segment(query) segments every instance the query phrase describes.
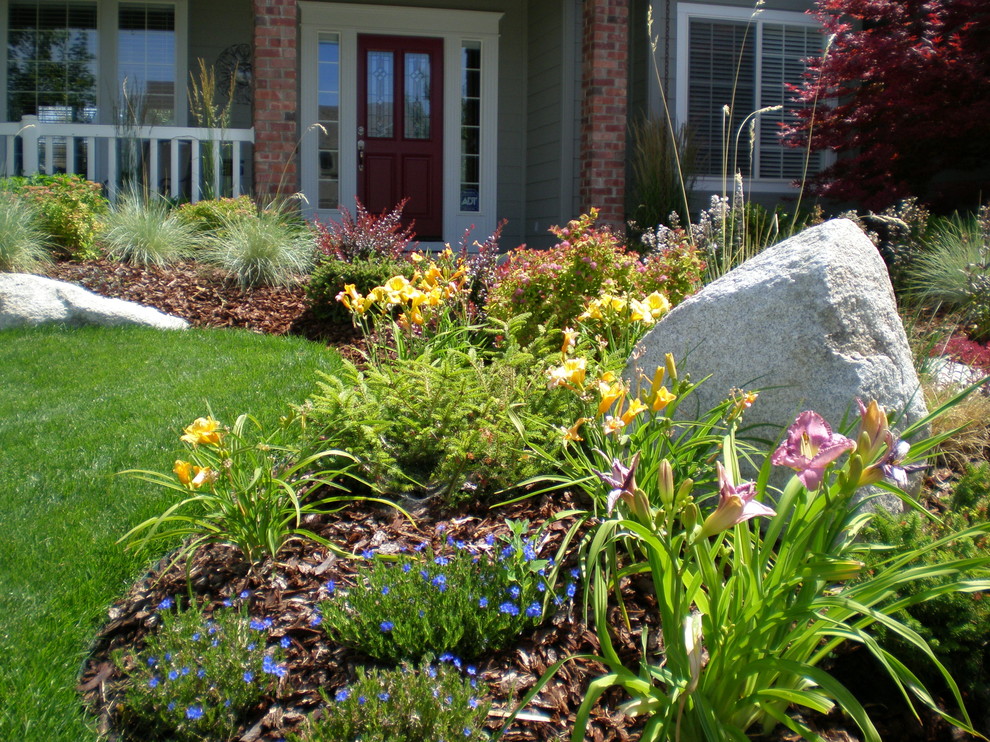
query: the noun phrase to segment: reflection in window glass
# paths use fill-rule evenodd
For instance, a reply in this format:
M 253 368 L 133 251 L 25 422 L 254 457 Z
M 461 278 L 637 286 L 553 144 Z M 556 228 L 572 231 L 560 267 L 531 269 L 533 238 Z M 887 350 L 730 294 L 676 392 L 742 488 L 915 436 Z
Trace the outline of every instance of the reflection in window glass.
M 467 41 L 462 44 L 461 61 L 461 156 L 460 179 L 460 211 L 465 212 L 477 212 L 480 208 L 480 148 L 481 92 L 480 88 L 481 70 L 481 52 L 480 43 Z
M 318 209 L 336 209 L 339 205 L 339 104 L 340 93 L 339 84 L 340 79 L 339 66 L 339 38 L 337 34 L 324 33 L 319 35 L 318 52 L 318 91 L 318 110 L 317 119 L 322 128 L 319 132 L 318 159 Z
M 121 3 L 119 10 L 118 53 L 118 81 L 121 97 L 121 117 L 124 124 L 166 124 L 174 122 L 176 75 L 174 6 L 168 5 Z
M 405 139 L 430 139 L 430 55 L 426 53 L 405 53 Z
M 18 122 L 23 115 L 37 115 L 43 123 L 93 122 L 96 117 L 97 66 L 96 59 L 98 40 L 96 2 L 45 2 L 18 0 L 9 4 L 7 51 L 7 119 Z

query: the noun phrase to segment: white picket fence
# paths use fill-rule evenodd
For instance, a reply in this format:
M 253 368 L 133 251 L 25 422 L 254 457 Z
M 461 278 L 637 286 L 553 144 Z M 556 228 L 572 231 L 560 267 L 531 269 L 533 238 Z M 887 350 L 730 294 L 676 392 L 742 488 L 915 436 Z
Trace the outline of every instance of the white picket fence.
M 117 196 L 124 178 L 121 169 L 123 147 L 131 147 L 138 155 L 141 181 L 174 198 L 186 197 L 195 202 L 207 195 L 227 195 L 235 197 L 250 192 L 250 183 L 245 183 L 241 164 L 249 160 L 254 138 L 254 129 L 216 129 L 168 126 L 126 126 L 68 123 L 41 123 L 35 115 L 23 116 L 19 123 L 0 123 L 0 173 L 6 176 L 38 174 L 77 173 L 92 181 L 103 183 L 111 200 Z M 212 167 L 204 167 L 203 152 L 212 158 Z M 204 183 L 204 169 L 210 172 L 212 182 Z M 18 158 L 17 140 L 22 144 Z

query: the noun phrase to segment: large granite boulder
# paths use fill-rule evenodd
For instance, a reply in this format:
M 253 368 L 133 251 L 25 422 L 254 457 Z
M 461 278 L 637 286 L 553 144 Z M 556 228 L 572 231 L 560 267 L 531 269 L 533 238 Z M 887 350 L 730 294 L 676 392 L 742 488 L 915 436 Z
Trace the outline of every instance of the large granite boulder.
M 189 324 L 184 320 L 136 303 L 103 297 L 76 285 L 48 278 L 26 274 L 0 273 L 0 330 L 13 327 L 32 326 L 49 323 L 60 323 L 69 326 L 94 325 L 144 325 L 161 329 L 185 329 Z
M 876 399 L 892 419 L 903 409 L 906 415 L 894 427 L 902 428 L 927 414 L 904 330 L 885 266 L 875 246 L 853 222 L 842 219 L 824 223 L 770 248 L 715 281 L 671 311 L 637 346 L 626 369 L 627 380 L 644 373 L 650 378 L 667 353 L 673 353 L 680 371 L 687 371 L 695 381 L 711 375 L 679 412 L 686 416 L 706 411 L 737 389 L 762 390 L 758 400 L 746 414 L 745 423 L 761 425 L 761 437 L 776 439 L 802 410 L 815 410 L 837 429 L 844 419 L 851 421 L 856 414 L 855 398 Z

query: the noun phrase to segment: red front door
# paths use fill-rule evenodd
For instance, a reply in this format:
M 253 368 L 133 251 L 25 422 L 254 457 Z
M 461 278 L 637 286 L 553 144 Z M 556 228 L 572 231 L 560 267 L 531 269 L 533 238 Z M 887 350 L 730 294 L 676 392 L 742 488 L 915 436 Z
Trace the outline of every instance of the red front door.
M 415 220 L 415 231 L 419 240 L 442 239 L 442 111 L 442 62 L 443 40 L 413 37 L 360 35 L 358 41 L 358 195 L 369 212 L 378 213 L 391 208 L 403 199 L 409 198 L 403 213 L 405 222 Z

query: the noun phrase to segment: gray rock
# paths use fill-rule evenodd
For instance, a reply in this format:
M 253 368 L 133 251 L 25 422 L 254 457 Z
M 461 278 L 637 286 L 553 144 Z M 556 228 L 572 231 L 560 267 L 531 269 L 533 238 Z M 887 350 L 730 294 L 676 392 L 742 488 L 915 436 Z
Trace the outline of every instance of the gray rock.
M 873 244 L 856 224 L 844 219 L 821 224 L 768 249 L 704 288 L 670 312 L 636 347 L 624 375 L 634 381 L 641 373 L 650 377 L 667 352 L 673 353 L 679 369 L 697 380 L 711 376 L 678 412 L 689 417 L 704 412 L 726 398 L 733 388 L 763 391 L 746 415 L 745 424 L 760 425 L 759 436 L 776 440 L 801 410 L 815 410 L 839 430 L 843 420 L 852 422 L 856 416 L 855 399 L 876 399 L 892 419 L 903 409 L 905 414 L 895 427 L 902 428 L 927 415 L 906 337 L 885 266 Z
M 76 285 L 34 275 L 0 273 L 0 329 L 55 323 L 71 326 L 94 325 L 142 325 L 163 329 L 187 329 L 188 323 L 184 320 L 136 303 L 103 297 Z

